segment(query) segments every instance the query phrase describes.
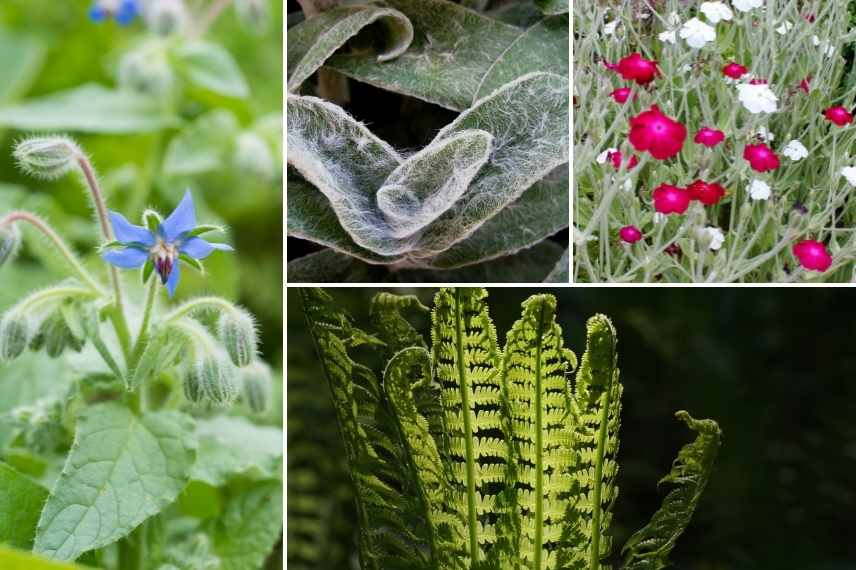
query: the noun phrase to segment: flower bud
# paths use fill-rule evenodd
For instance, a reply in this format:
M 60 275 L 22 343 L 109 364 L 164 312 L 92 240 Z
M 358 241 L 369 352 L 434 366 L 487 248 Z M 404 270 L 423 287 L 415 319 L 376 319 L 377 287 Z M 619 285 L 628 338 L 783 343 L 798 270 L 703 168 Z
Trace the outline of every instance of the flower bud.
M 83 155 L 82 151 L 72 139 L 62 136 L 49 136 L 29 138 L 18 142 L 13 153 L 21 169 L 33 176 L 48 179 L 57 179 L 76 168 L 79 160 Z
M 14 223 L 6 226 L 0 227 L 0 268 L 7 262 L 13 260 L 16 256 L 20 247 L 21 241 L 21 235 L 17 225 Z
M 226 362 L 210 354 L 206 354 L 192 364 L 190 374 L 196 376 L 195 381 L 199 383 L 202 392 L 207 400 L 216 405 L 224 406 L 231 403 L 237 395 L 237 389 L 234 369 Z
M 241 21 L 247 28 L 256 33 L 261 34 L 266 32 L 269 26 L 270 16 L 266 0 L 236 0 L 235 7 Z
M 0 362 L 10 362 L 22 354 L 28 345 L 29 339 L 31 333 L 29 320 L 26 316 L 20 315 L 14 312 L 8 312 L 0 320 Z
M 254 321 L 248 313 L 240 309 L 224 312 L 218 321 L 218 337 L 225 347 L 232 362 L 239 367 L 244 367 L 251 363 L 257 351 L 257 336 Z
M 205 396 L 202 388 L 200 376 L 196 366 L 192 366 L 183 377 L 183 388 L 184 394 L 187 400 L 194 404 L 201 404 Z
M 238 136 L 235 143 L 236 147 L 233 157 L 234 166 L 242 173 L 267 181 L 273 180 L 276 175 L 276 162 L 269 146 L 262 137 L 252 132 L 244 132 Z
M 248 406 L 253 412 L 261 414 L 267 410 L 271 400 L 272 388 L 273 381 L 269 367 L 265 364 L 259 361 L 255 361 L 243 370 L 243 397 Z
M 148 26 L 151 31 L 161 36 L 167 36 L 181 33 L 186 27 L 188 20 L 188 12 L 183 0 L 153 0 L 149 5 L 146 12 L 146 21 Z
M 118 81 L 121 88 L 143 94 L 157 96 L 164 96 L 172 92 L 175 82 L 174 73 L 168 61 L 166 51 L 159 41 L 145 44 L 134 50 L 124 55 L 119 64 L 118 71 Z

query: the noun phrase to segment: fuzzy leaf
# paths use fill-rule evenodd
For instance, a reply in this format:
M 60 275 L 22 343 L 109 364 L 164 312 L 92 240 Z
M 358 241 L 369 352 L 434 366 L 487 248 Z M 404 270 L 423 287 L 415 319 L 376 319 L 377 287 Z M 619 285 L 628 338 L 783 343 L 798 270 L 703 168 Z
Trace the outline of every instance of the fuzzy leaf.
M 152 132 L 179 125 L 178 118 L 164 110 L 156 99 L 128 91 L 111 90 L 101 86 L 90 84 L 69 90 L 23 101 L 17 104 L 0 107 L 0 128 L 12 128 L 20 130 L 49 131 L 70 131 L 117 134 Z
M 275 428 L 255 425 L 240 417 L 223 417 L 198 420 L 197 425 L 197 434 L 199 442 L 198 458 L 190 474 L 191 479 L 205 482 L 213 486 L 221 486 L 228 482 L 230 478 L 238 476 L 254 479 L 275 479 L 280 477 L 283 443 L 282 431 Z
M 47 490 L 37 483 L 5 463 L 0 462 L 0 524 L 0 543 L 23 549 L 31 549 L 36 527 L 42 507 L 48 495 Z
M 163 160 L 163 173 L 168 176 L 193 175 L 216 170 L 223 167 L 225 157 L 231 146 L 240 128 L 237 118 L 229 111 L 218 109 L 202 115 L 171 139 Z
M 75 441 L 62 473 L 50 495 L 39 520 L 34 551 L 59 560 L 74 560 L 84 552 L 105 546 L 127 535 L 143 521 L 159 512 L 176 498 L 186 484 L 191 467 L 195 459 L 195 441 L 192 418 L 176 412 L 154 412 L 138 417 L 116 402 L 91 406 L 79 417 Z
M 389 38 L 389 47 L 376 56 L 377 62 L 383 62 L 397 57 L 407 49 L 413 38 L 413 29 L 408 19 L 398 11 L 380 6 L 344 6 L 331 9 L 307 20 L 289 30 L 289 35 L 287 59 L 288 91 L 293 92 L 310 76 L 338 49 L 367 26 L 375 22 L 382 24 Z
M 519 37 L 526 32 L 445 0 L 389 0 L 386 4 L 406 15 L 414 29 L 414 40 L 406 52 L 393 60 L 379 65 L 372 54 L 338 54 L 329 59 L 326 65 L 356 80 L 431 102 L 455 110 L 464 110 L 480 97 L 480 88 L 486 75 L 494 68 L 504 68 L 509 73 L 503 73 L 506 79 L 515 79 L 509 75 L 512 69 L 524 69 L 528 72 L 545 71 L 568 77 L 568 20 L 564 18 L 565 34 L 538 33 L 538 39 L 525 41 L 534 52 L 524 52 L 513 48 Z M 526 64 L 507 60 L 524 57 Z M 560 58 L 553 57 L 564 50 Z
M 623 569 L 628 570 L 660 570 L 669 566 L 668 557 L 678 539 L 688 525 L 711 475 L 721 442 L 721 430 L 715 421 L 706 419 L 696 420 L 683 410 L 675 415 L 698 434 L 693 442 L 684 446 L 679 452 L 670 472 L 659 483 L 674 486 L 665 498 L 661 507 L 654 515 L 649 523 L 630 537 L 622 550 L 625 559 Z
M 547 15 L 565 14 L 569 12 L 569 0 L 535 0 L 540 9 Z
M 230 498 L 221 517 L 208 526 L 214 540 L 213 549 L 220 561 L 219 569 L 224 570 L 255 570 L 262 568 L 266 559 L 281 536 L 283 516 L 282 511 L 282 484 L 278 481 L 254 484 L 233 494 Z
M 569 250 L 567 248 L 553 269 L 544 280 L 545 283 L 567 283 L 570 281 L 569 274 Z
M 225 97 L 241 99 L 250 95 L 249 87 L 240 68 L 230 52 L 220 45 L 209 42 L 192 42 L 177 47 L 172 53 L 175 66 L 178 72 L 191 84 L 202 89 Z

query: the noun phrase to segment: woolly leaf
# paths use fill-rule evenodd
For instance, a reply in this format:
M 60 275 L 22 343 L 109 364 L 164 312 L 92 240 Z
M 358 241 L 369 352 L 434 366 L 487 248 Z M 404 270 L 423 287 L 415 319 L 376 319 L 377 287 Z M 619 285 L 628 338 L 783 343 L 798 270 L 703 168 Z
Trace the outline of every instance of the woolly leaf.
M 669 473 L 659 482 L 674 486 L 665 498 L 661 507 L 654 515 L 649 523 L 630 537 L 622 550 L 625 559 L 623 569 L 628 570 L 661 570 L 669 565 L 668 558 L 677 540 L 688 525 L 711 475 L 721 442 L 721 430 L 716 422 L 708 419 L 696 420 L 683 410 L 675 415 L 697 434 L 696 439 L 682 448 Z
M 34 551 L 54 559 L 73 560 L 84 552 L 110 544 L 127 535 L 143 521 L 159 512 L 174 500 L 184 487 L 196 455 L 192 419 L 177 412 L 154 412 L 138 417 L 116 402 L 90 406 L 78 419 L 75 441 L 64 468 L 42 511 L 37 530 Z
M 535 0 L 540 9 L 546 14 L 554 15 L 559 14 L 565 14 L 569 12 L 569 0 Z
M 49 493 L 43 487 L 5 463 L 0 462 L 0 513 L 0 543 L 7 544 L 14 547 L 26 549 L 31 548 L 36 527 L 42 507 Z
M 566 250 L 553 269 L 544 280 L 545 283 L 567 283 L 570 281 L 569 274 L 569 249 Z
M 612 517 L 612 511 L 618 492 L 615 482 L 618 469 L 617 457 L 618 453 L 622 386 L 619 381 L 616 346 L 617 338 L 612 323 L 604 315 L 596 315 L 588 320 L 586 350 L 577 373 L 573 400 L 575 421 L 574 448 L 578 455 L 578 462 L 574 471 L 574 477 L 579 486 L 579 498 L 574 506 L 580 519 L 587 570 L 597 570 L 609 567 L 602 562 L 611 553 L 611 538 L 608 533 Z
M 389 37 L 389 47 L 375 57 L 377 61 L 381 62 L 393 59 L 405 51 L 413 39 L 413 29 L 408 18 L 396 10 L 377 6 L 343 6 L 330 9 L 289 29 L 289 35 L 287 59 L 288 91 L 293 92 L 309 77 L 338 49 L 367 26 L 375 22 L 382 24 Z
M 338 54 L 327 61 L 328 66 L 359 81 L 421 99 L 455 110 L 464 110 L 480 97 L 480 88 L 486 75 L 493 69 L 504 68 L 508 71 L 526 67 L 526 72 L 545 71 L 564 76 L 568 76 L 568 22 L 566 18 L 564 37 L 560 34 L 536 33 L 537 38 L 526 42 L 533 52 L 525 52 L 512 48 L 524 31 L 445 0 L 389 0 L 386 4 L 404 14 L 411 22 L 415 32 L 413 41 L 407 51 L 395 59 L 379 64 L 374 55 L 361 53 Z M 513 58 L 523 58 L 527 63 L 506 62 Z M 553 57 L 563 49 L 565 53 L 558 58 Z M 508 74 L 504 74 L 506 79 L 515 79 Z

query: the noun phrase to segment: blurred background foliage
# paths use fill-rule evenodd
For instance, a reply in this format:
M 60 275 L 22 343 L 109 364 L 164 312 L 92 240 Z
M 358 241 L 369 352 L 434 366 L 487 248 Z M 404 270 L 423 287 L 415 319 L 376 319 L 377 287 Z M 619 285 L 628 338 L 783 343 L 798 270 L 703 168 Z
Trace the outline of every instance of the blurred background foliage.
M 139 18 L 127 28 L 108 22 L 95 25 L 87 16 L 92 0 L 2 0 L 0 10 L 0 214 L 17 207 L 34 211 L 46 219 L 86 257 L 94 271 L 105 270 L 95 257 L 96 236 L 85 192 L 74 175 L 54 182 L 35 180 L 18 170 L 11 155 L 14 142 L 25 135 L 43 132 L 65 132 L 76 138 L 98 169 L 110 206 L 137 224 L 146 206 L 169 214 L 188 187 L 193 191 L 200 222 L 226 224 L 236 255 L 212 255 L 206 262 L 207 276 L 186 271 L 178 296 L 184 298 L 211 291 L 246 305 L 259 318 L 264 356 L 277 367 L 281 363 L 282 327 L 282 133 L 282 1 L 269 0 L 266 19 L 251 26 L 232 9 L 224 10 L 201 39 L 224 48 L 227 53 L 200 59 L 197 69 L 188 71 L 188 62 L 175 55 L 188 42 L 183 37 L 157 38 Z M 23 255 L 0 274 L 0 311 L 28 290 L 63 278 L 58 261 L 42 243 L 27 238 Z M 177 87 L 166 95 L 147 85 L 141 85 L 142 96 L 120 83 L 122 59 L 140 53 L 142 75 L 163 73 L 164 57 Z M 81 97 L 70 102 L 62 96 L 96 84 L 106 96 Z M 188 80 L 192 72 L 207 69 L 208 81 Z M 125 273 L 129 285 L 140 282 L 136 273 Z M 190 2 L 204 7 L 212 2 Z
M 845 289 L 603 289 L 551 290 L 559 299 L 559 318 L 567 344 L 580 356 L 584 348 L 585 319 L 597 311 L 612 317 L 619 332 L 619 364 L 625 388 L 619 481 L 620 490 L 613 528 L 619 546 L 635 530 L 644 525 L 662 501 L 655 483 L 667 472 L 679 448 L 691 436 L 673 417 L 675 410 L 686 409 L 696 416 L 717 419 L 725 435 L 716 471 L 686 534 L 679 541 L 672 559 L 677 570 L 842 570 L 856 568 L 856 546 L 849 537 L 856 505 L 856 424 L 854 418 L 856 354 L 848 344 L 854 331 L 852 310 L 856 294 Z M 354 568 L 354 519 L 347 474 L 327 386 L 313 352 L 296 291 L 288 290 L 288 559 L 291 568 Z M 493 288 L 488 299 L 500 342 L 520 312 L 520 305 L 535 289 Z M 368 328 L 368 303 L 376 289 L 338 288 L 329 291 L 362 328 Z M 430 306 L 435 288 L 392 289 L 396 294 L 415 294 Z M 427 336 L 429 322 L 418 323 Z

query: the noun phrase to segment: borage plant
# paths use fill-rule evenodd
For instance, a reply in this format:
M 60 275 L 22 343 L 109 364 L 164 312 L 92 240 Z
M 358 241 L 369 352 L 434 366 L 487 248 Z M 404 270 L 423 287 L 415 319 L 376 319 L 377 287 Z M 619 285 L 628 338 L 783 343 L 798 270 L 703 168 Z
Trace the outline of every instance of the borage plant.
M 609 319 L 599 314 L 588 321 L 586 350 L 578 369 L 575 354 L 564 345 L 561 329 L 555 320 L 556 300 L 552 295 L 534 295 L 524 302 L 522 316 L 509 331 L 502 349 L 488 313 L 485 290 L 443 289 L 435 297 L 430 344 L 404 318 L 411 312 L 429 312 L 414 296 L 376 295 L 371 307 L 374 334 L 359 329 L 327 293 L 317 289 L 302 289 L 304 309 L 337 414 L 355 491 L 360 542 L 359 553 L 362 569 L 607 569 L 612 553 L 609 530 L 617 494 L 618 455 L 622 387 L 617 366 L 616 333 Z M 696 440 L 682 448 L 671 470 L 661 482 L 672 488 L 648 525 L 631 536 L 621 552 L 625 570 L 664 569 L 676 541 L 689 522 L 711 474 L 722 434 L 713 420 L 696 420 L 683 410 L 676 415 L 697 433 Z M 577 368 L 574 382 L 569 374 Z
M 445 0 L 393 0 L 380 4 L 335 6 L 335 1 L 301 0 L 307 19 L 289 29 L 288 45 L 287 156 L 289 167 L 287 183 L 288 234 L 328 248 L 289 263 L 290 281 L 430 281 L 435 280 L 498 281 L 567 280 L 567 255 L 548 238 L 568 227 L 568 2 L 519 2 L 503 3 L 502 7 L 481 13 Z M 345 77 L 461 113 L 418 152 L 399 152 L 339 106 L 348 100 Z M 404 116 L 394 128 L 407 131 L 409 119 Z M 317 88 L 305 81 L 315 74 Z M 466 2 L 484 8 L 489 2 Z
M 0 567 L 21 561 L 29 568 L 42 568 L 41 557 L 121 570 L 214 568 L 255 570 L 261 568 L 280 536 L 282 430 L 257 424 L 271 404 L 272 373 L 257 355 L 257 334 L 251 314 L 221 297 L 196 297 L 172 308 L 160 305 L 161 291 L 174 294 L 184 265 L 202 272 L 202 260 L 216 250 L 231 250 L 229 246 L 207 241 L 207 235 L 222 228 L 197 224 L 190 192 L 167 218 L 147 209 L 141 226 L 132 225 L 120 213 L 109 211 L 89 158 L 67 136 L 24 139 L 16 148 L 16 158 L 27 171 L 48 178 L 78 173 L 89 191 L 96 214 L 103 263 L 99 269 L 87 266 L 45 220 L 28 211 L 12 211 L 0 217 L 0 263 L 9 264 L 20 244 L 22 227 L 30 227 L 47 239 L 64 263 L 69 277 L 56 285 L 29 293 L 0 316 L 0 373 L 10 374 L 9 362 L 34 358 L 26 352 L 43 352 L 62 363 L 49 391 L 29 405 L 14 408 L 1 419 L 13 431 L 0 456 L 0 542 L 40 555 L 29 559 L 21 552 L 0 551 Z M 118 269 L 138 268 L 147 292 L 140 304 Z M 23 377 L 19 382 L 36 382 L 37 378 Z
M 677 1 L 604 3 L 586 0 L 575 3 L 575 275 L 580 281 L 757 282 L 850 281 L 854 278 L 856 203 L 849 197 L 856 183 L 855 130 L 851 113 L 856 95 L 851 44 L 856 37 L 849 25 L 848 1 L 751 0 L 691 3 Z

